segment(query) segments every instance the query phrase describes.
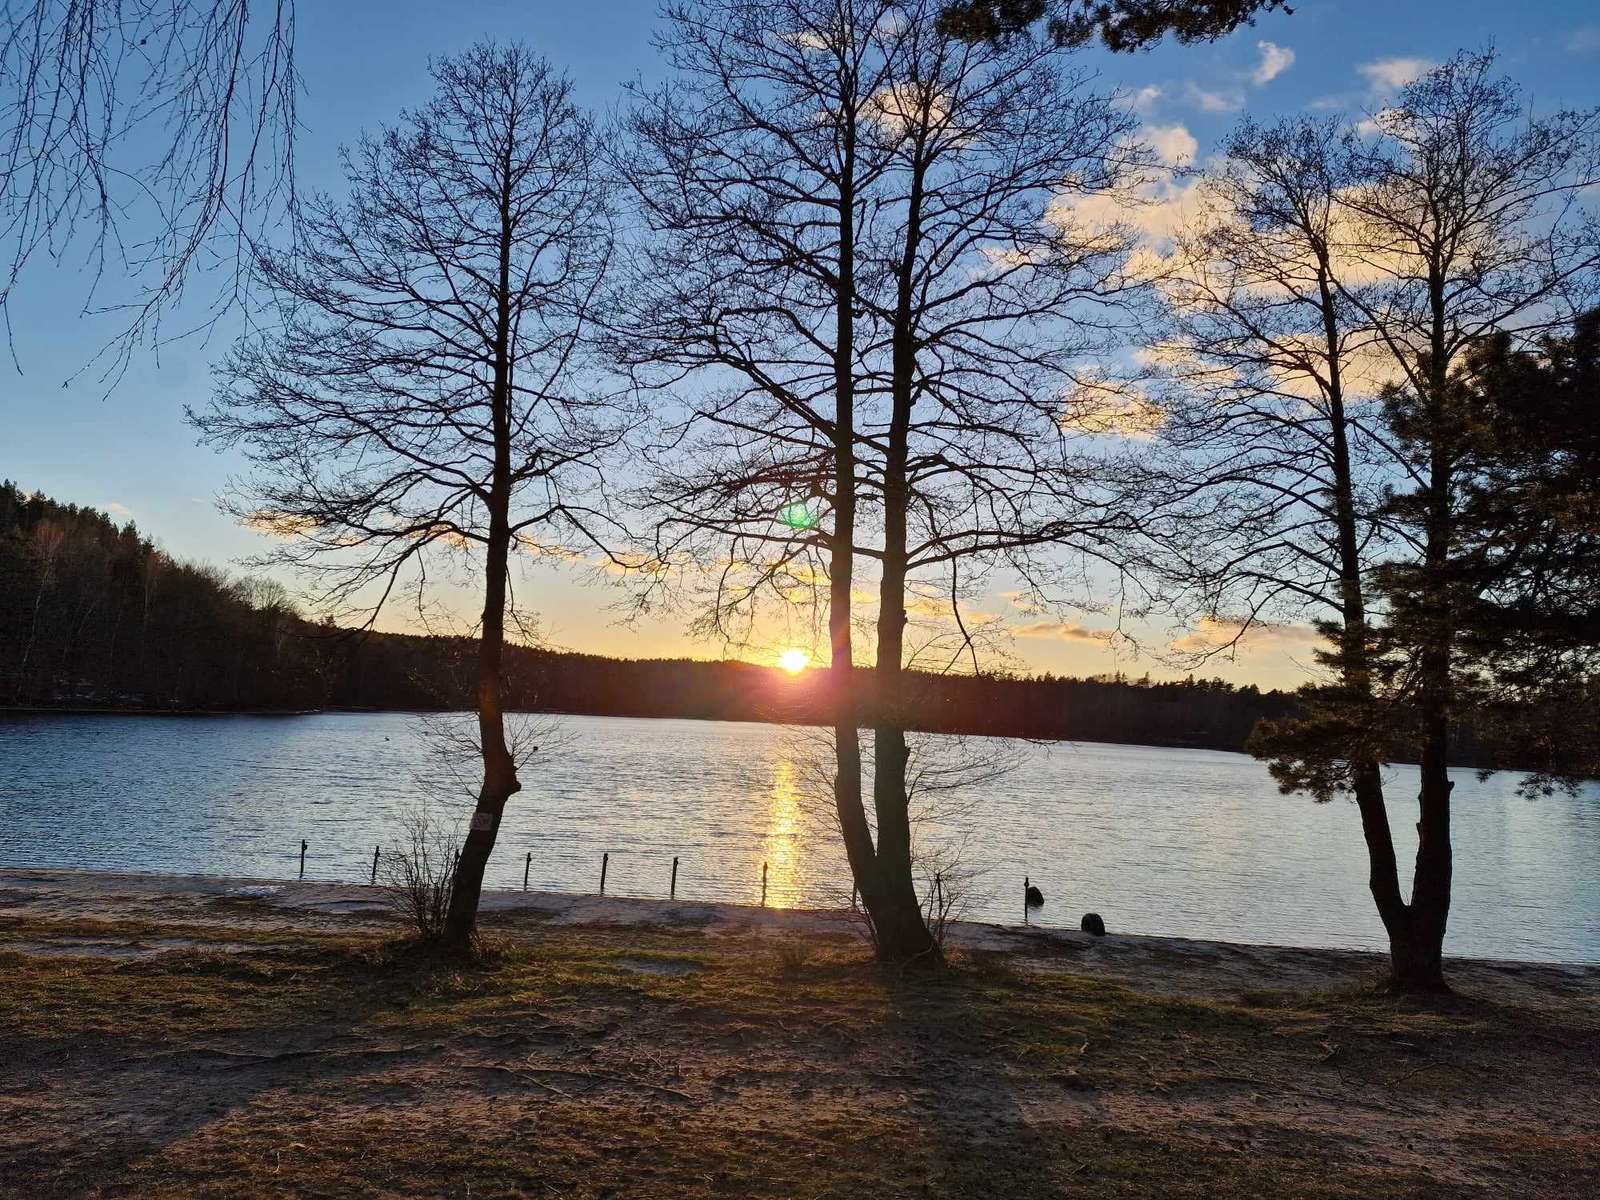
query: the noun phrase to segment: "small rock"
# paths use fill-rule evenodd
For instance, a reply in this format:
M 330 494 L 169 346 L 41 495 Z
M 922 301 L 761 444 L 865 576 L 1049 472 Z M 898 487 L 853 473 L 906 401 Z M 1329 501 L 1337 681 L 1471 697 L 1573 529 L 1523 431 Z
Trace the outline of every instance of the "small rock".
M 1091 912 L 1084 914 L 1080 922 L 1080 930 L 1101 938 L 1106 935 L 1106 927 L 1100 914 Z

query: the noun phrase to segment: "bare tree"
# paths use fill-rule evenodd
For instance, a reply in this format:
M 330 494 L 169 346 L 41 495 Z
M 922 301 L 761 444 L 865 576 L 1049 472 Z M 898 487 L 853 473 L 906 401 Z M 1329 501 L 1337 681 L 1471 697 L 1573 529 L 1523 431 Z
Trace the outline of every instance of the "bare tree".
M 296 255 L 265 254 L 258 267 L 282 303 L 283 323 L 273 334 L 241 343 L 220 370 L 220 387 L 208 411 L 192 417 L 208 441 L 242 445 L 256 468 L 231 501 L 235 513 L 285 539 L 276 559 L 302 570 L 321 605 L 361 614 L 370 625 L 398 588 L 413 588 L 420 609 L 434 561 L 461 555 L 482 571 L 483 602 L 477 669 L 477 722 L 482 781 L 452 890 L 446 936 L 461 944 L 472 934 L 483 875 L 505 804 L 522 787 L 504 724 L 502 656 L 512 598 L 508 567 L 513 552 L 602 539 L 614 530 L 604 511 L 599 459 L 622 435 L 624 421 L 609 397 L 586 388 L 583 373 L 585 327 L 612 248 L 611 224 L 594 127 L 571 103 L 569 83 L 524 48 L 484 45 L 433 65 L 439 93 L 428 106 L 346 155 L 349 201 L 316 198 L 306 204 L 304 249 Z
M 1193 391 L 1200 416 L 1177 422 L 1176 433 L 1216 451 L 1215 431 L 1235 421 L 1240 393 L 1260 433 L 1209 462 L 1196 487 L 1227 497 L 1186 535 L 1208 541 L 1211 563 L 1200 576 L 1245 605 L 1244 621 L 1296 599 L 1335 607 L 1337 620 L 1322 625 L 1336 648 L 1322 657 L 1336 677 L 1304 692 L 1304 717 L 1265 724 L 1252 741 L 1283 787 L 1323 799 L 1350 790 L 1357 801 L 1369 853 L 1371 890 L 1390 940 L 1392 985 L 1417 991 L 1443 988 L 1442 950 L 1451 884 L 1448 756 L 1451 727 L 1468 717 L 1467 693 L 1483 690 L 1489 656 L 1464 657 L 1463 620 L 1476 602 L 1463 534 L 1473 472 L 1498 434 L 1467 414 L 1473 364 L 1487 345 L 1525 344 L 1585 301 L 1593 282 L 1597 243 L 1574 207 L 1576 193 L 1594 179 L 1596 114 L 1567 112 L 1524 124 L 1513 85 L 1492 77 L 1492 55 L 1461 55 L 1406 89 L 1398 103 L 1359 128 L 1303 125 L 1294 138 L 1245 131 L 1213 188 L 1233 209 L 1238 236 L 1210 237 L 1178 295 L 1188 333 L 1179 350 L 1214 373 Z M 1377 765 L 1406 752 L 1421 758 L 1419 852 L 1409 902 L 1402 889 Z M 1258 186 L 1238 189 L 1241 167 Z M 1238 290 L 1240 259 L 1250 266 Z
M 918 588 L 947 599 L 958 627 L 962 590 L 1002 563 L 1042 587 L 1058 572 L 1048 547 L 1089 547 L 1106 522 L 1062 425 L 1064 388 L 1106 333 L 1094 311 L 1121 288 L 1126 237 L 1079 223 L 1072 200 L 1128 188 L 1143 160 L 1126 117 L 1060 63 L 1052 47 L 1022 35 L 999 43 L 951 41 L 938 31 L 934 4 L 888 0 L 793 0 L 781 5 L 721 0 L 670 11 L 666 41 L 677 78 L 659 92 L 640 95 L 633 120 L 637 148 L 624 166 L 652 232 L 628 290 L 618 347 L 655 387 L 693 373 L 696 385 L 645 499 L 656 514 L 656 584 L 678 566 L 710 572 L 707 626 L 738 637 L 763 603 L 820 605 L 826 595 L 835 702 L 836 804 L 849 860 L 885 957 L 904 962 L 938 955 L 914 888 L 907 800 L 905 718 L 900 702 L 908 599 Z M 874 686 L 866 714 L 851 691 L 857 559 L 877 568 Z M 862 803 L 859 722 L 871 714 L 873 816 Z
M 902 902 L 915 894 L 908 873 L 906 717 L 901 700 L 908 593 L 915 580 L 937 581 L 959 626 L 961 589 L 1002 566 L 1040 596 L 1060 592 L 1064 558 L 1116 557 L 1110 531 L 1127 523 L 1128 514 L 1106 510 L 1093 453 L 1080 451 L 1068 426 L 1065 393 L 1115 344 L 1105 305 L 1136 285 L 1122 272 L 1131 243 L 1124 229 L 1092 226 L 1076 213 L 1080 199 L 1128 200 L 1149 161 L 1132 139 L 1132 120 L 1062 65 L 1051 44 L 1021 36 L 999 44 L 950 42 L 939 32 L 932 11 L 908 11 L 892 54 L 894 88 L 881 99 L 880 129 L 895 151 L 861 245 L 865 276 L 876 284 L 862 299 L 875 324 L 864 362 L 878 403 L 861 436 L 876 454 L 865 482 L 881 513 L 875 673 L 874 774 L 878 882 L 892 926 L 886 940 L 896 958 L 920 953 L 925 926 Z
M 1318 653 L 1329 677 L 1302 695 L 1314 717 L 1263 726 L 1252 744 L 1264 756 L 1314 737 L 1342 748 L 1315 775 L 1279 759 L 1271 765 L 1284 788 L 1303 788 L 1323 802 L 1346 790 L 1355 797 L 1369 853 L 1369 886 L 1390 938 L 1404 939 L 1405 916 L 1379 768 L 1389 747 L 1374 702 L 1370 581 L 1387 541 L 1380 506 L 1393 461 L 1385 440 L 1378 396 L 1385 375 L 1374 333 L 1340 287 L 1356 286 L 1341 195 L 1348 186 L 1344 122 L 1297 119 L 1265 129 L 1246 122 L 1227 140 L 1222 161 L 1198 185 L 1196 209 L 1161 265 L 1164 303 L 1152 345 L 1164 418 L 1154 450 L 1134 456 L 1140 486 L 1167 494 L 1160 520 L 1146 529 L 1160 548 L 1152 563 L 1182 617 L 1218 633 L 1195 657 L 1229 651 L 1260 622 L 1312 619 L 1335 648 Z
M 113 376 L 140 342 L 161 337 L 161 319 L 182 299 L 195 264 L 223 263 L 215 290 L 193 322 L 209 326 L 239 298 L 247 282 L 251 243 L 294 209 L 293 151 L 296 122 L 295 22 L 293 0 L 256 5 L 242 0 L 16 0 L 6 3 L 0 23 L 0 225 L 10 257 L 0 268 L 0 313 L 6 314 L 27 266 L 40 255 L 59 260 L 81 247 L 93 271 L 86 307 L 109 307 L 125 316 L 122 333 L 108 348 Z M 101 295 L 103 284 L 127 279 L 134 291 Z
M 1405 716 L 1399 727 L 1420 755 L 1419 846 L 1411 900 L 1406 907 L 1394 965 L 1397 980 L 1409 989 L 1444 989 L 1442 954 L 1452 883 L 1449 750 L 1451 725 L 1464 711 L 1459 686 L 1473 664 L 1462 656 L 1463 609 L 1475 600 L 1465 572 L 1462 513 L 1473 439 L 1461 412 L 1458 375 L 1479 348 L 1500 337 L 1523 343 L 1569 320 L 1575 308 L 1591 304 L 1600 260 L 1600 238 L 1580 207 L 1582 192 L 1600 180 L 1600 109 L 1529 119 L 1513 83 L 1496 75 L 1493 52 L 1461 54 L 1408 86 L 1395 105 L 1373 116 L 1371 138 L 1353 137 L 1349 153 L 1354 183 L 1340 195 L 1352 222 L 1348 251 L 1372 282 L 1342 289 L 1373 331 L 1398 379 L 1386 395 L 1390 421 L 1403 450 L 1391 516 L 1405 534 L 1407 551 L 1379 580 L 1389 604 L 1387 702 Z
M 653 235 L 638 255 L 619 317 L 618 353 L 656 387 L 693 374 L 711 383 L 664 439 L 679 453 L 656 457 L 657 477 L 645 500 L 658 516 L 652 560 L 659 565 L 729 563 L 714 572 L 701 627 L 738 640 L 760 603 L 826 593 L 834 715 L 836 809 L 842 822 L 859 812 L 861 767 L 851 619 L 856 547 L 856 241 L 872 184 L 887 167 L 887 152 L 874 133 L 873 105 L 890 83 L 884 56 L 861 31 L 877 28 L 895 15 L 890 0 L 721 0 L 701 6 L 669 8 L 663 47 L 676 76 L 667 87 L 637 94 L 630 127 L 635 141 L 622 166 Z M 831 530 L 821 529 L 819 506 L 830 501 Z

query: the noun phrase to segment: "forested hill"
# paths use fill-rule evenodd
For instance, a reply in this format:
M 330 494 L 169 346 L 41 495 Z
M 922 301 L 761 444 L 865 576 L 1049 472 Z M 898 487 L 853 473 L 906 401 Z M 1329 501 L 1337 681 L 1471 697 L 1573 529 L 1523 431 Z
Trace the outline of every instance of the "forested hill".
M 135 529 L 100 512 L 26 494 L 8 482 L 0 487 L 0 706 L 181 710 L 298 710 L 330 707 L 418 709 L 471 706 L 474 644 L 468 640 L 387 634 L 357 634 L 302 619 L 280 586 L 174 560 Z M 1284 713 L 1294 703 L 1288 695 L 1210 681 L 1152 683 L 1123 680 L 912 675 L 910 725 L 927 730 L 1239 749 L 1258 718 Z M 741 661 L 629 660 L 514 647 L 508 655 L 508 701 L 512 706 L 604 715 L 822 722 L 828 713 L 827 674 L 808 671 L 797 676 Z M 871 718 L 870 675 L 857 677 L 864 721 Z

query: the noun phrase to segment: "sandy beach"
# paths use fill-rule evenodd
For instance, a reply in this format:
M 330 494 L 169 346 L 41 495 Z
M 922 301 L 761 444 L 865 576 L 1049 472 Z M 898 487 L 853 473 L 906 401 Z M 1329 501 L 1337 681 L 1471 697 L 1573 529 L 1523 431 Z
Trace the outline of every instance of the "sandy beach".
M 536 893 L 486 893 L 487 962 L 467 968 L 408 958 L 400 927 L 372 887 L 7 868 L 0 882 L 0 1193 L 23 1196 L 1240 1196 L 1580 1196 L 1600 1191 L 1600 966 L 1452 961 L 1455 996 L 1429 1005 L 1374 994 L 1382 962 L 1371 954 L 964 924 L 950 931 L 951 970 L 929 979 L 875 967 L 848 914 Z

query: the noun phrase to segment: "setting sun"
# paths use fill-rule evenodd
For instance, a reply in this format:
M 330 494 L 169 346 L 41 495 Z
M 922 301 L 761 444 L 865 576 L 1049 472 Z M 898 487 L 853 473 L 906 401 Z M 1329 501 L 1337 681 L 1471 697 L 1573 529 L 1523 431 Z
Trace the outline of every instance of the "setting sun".
M 810 656 L 808 652 L 797 648 L 791 648 L 780 653 L 777 660 L 777 665 L 791 674 L 797 674 L 808 666 L 810 662 Z

